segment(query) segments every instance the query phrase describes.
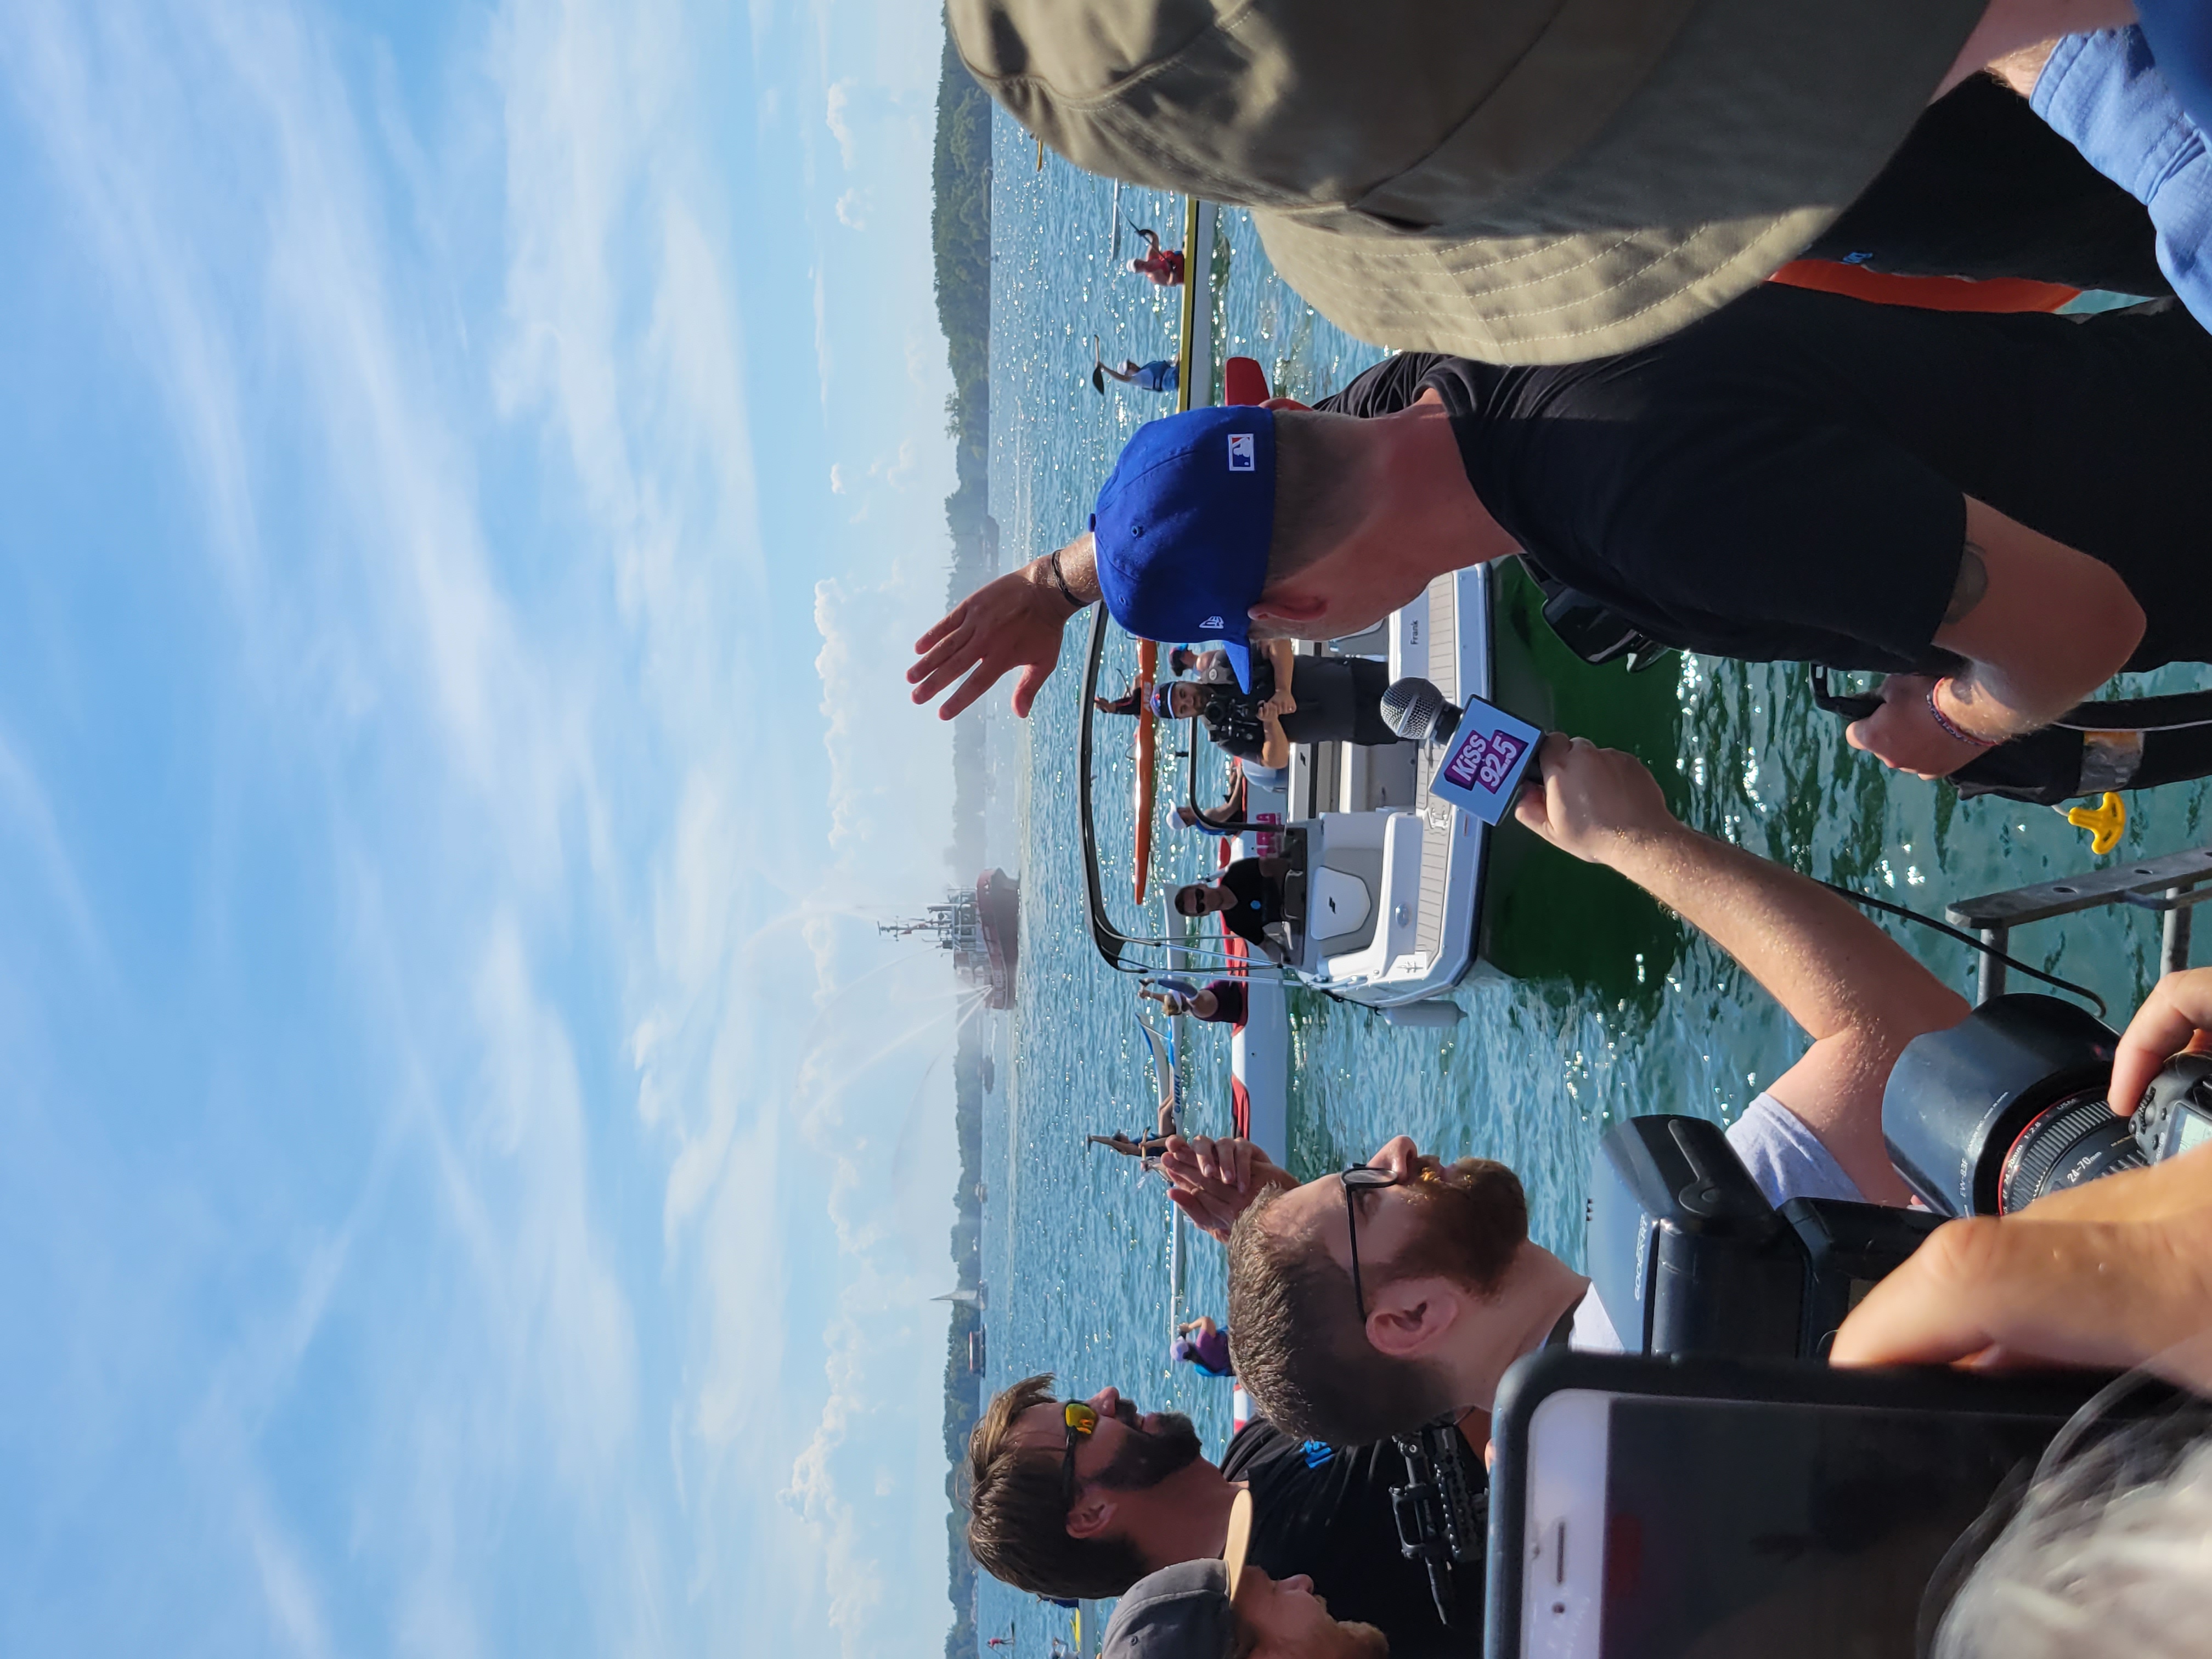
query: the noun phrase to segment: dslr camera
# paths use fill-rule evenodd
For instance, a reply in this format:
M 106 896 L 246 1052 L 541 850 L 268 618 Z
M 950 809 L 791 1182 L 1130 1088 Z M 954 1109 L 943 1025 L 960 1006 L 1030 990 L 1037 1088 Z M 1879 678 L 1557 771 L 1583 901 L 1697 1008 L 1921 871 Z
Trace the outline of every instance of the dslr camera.
M 2111 1029 L 2075 1004 L 2040 994 L 1994 997 L 1950 1030 L 1923 1035 L 1905 1047 L 1886 1085 L 1882 1121 L 1885 1139 L 1896 1168 L 1924 1203 L 1948 1218 L 2014 1213 L 2039 1196 L 2112 1173 L 2165 1161 L 2212 1139 L 2212 1055 L 2178 1055 L 2160 1072 L 2132 1119 L 2114 1115 L 2106 1098 L 2118 1037 Z
M 1945 1218 L 1887 1206 L 1824 1199 L 1796 1198 L 1778 1207 L 1770 1203 L 1717 1125 L 1704 1118 L 1647 1115 L 1620 1123 L 1601 1138 L 1587 1212 L 1587 1261 L 1601 1302 L 1628 1352 L 1756 1358 L 1824 1358 L 1838 1327 L 1872 1284 L 1905 1260 Z
M 1882 1131 L 1893 1162 L 1927 1211 L 1809 1198 L 1771 1206 L 1717 1125 L 1702 1119 L 1661 1115 L 1628 1119 L 1602 1137 L 1588 1208 L 1588 1261 L 1602 1305 L 1632 1352 L 1823 1358 L 1837 1328 L 1861 1297 L 1947 1218 L 2013 1213 L 2045 1194 L 2175 1157 L 2212 1139 L 2212 1055 L 2179 1055 L 2162 1068 L 2132 1119 L 2114 1115 L 2106 1097 L 2118 1035 L 2079 1006 L 2046 995 L 1995 997 L 1951 1029 L 1923 1036 L 1905 1047 L 1885 1089 Z

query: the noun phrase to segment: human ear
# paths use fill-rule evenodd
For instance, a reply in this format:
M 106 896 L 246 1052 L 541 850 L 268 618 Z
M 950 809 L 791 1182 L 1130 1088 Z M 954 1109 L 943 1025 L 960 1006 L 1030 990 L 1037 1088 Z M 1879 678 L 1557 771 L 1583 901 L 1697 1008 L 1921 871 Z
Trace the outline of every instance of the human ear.
M 1271 410 L 1309 410 L 1310 406 L 1293 398 L 1275 396 L 1264 401 L 1260 407 Z
M 1103 1534 L 1114 1520 L 1116 1506 L 1113 1499 L 1101 1493 L 1079 1493 L 1078 1501 L 1066 1517 L 1066 1530 L 1071 1537 L 1087 1540 Z
M 1460 1297 L 1449 1281 L 1437 1277 L 1399 1279 L 1368 1294 L 1369 1312 L 1365 1333 L 1371 1346 L 1385 1356 L 1395 1358 L 1419 1358 L 1437 1347 L 1457 1317 Z
M 1279 622 L 1295 624 L 1307 624 L 1319 621 L 1328 611 L 1328 601 L 1321 596 L 1296 590 L 1270 587 L 1248 611 L 1248 617 L 1255 620 Z

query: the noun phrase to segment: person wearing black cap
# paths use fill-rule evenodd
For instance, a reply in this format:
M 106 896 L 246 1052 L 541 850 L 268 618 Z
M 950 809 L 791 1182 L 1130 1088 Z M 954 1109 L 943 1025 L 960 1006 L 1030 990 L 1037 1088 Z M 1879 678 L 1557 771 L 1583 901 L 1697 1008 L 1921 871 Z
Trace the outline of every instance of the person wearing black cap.
M 1136 1582 L 1121 1597 L 1102 1638 L 1101 1659 L 1381 1659 L 1391 1650 L 1382 1632 L 1372 1626 L 1334 1620 L 1305 1574 L 1275 1580 L 1247 1556 L 1254 1528 L 1251 1494 L 1240 1491 L 1232 1509 L 1224 1559 L 1187 1561 L 1159 1570 Z

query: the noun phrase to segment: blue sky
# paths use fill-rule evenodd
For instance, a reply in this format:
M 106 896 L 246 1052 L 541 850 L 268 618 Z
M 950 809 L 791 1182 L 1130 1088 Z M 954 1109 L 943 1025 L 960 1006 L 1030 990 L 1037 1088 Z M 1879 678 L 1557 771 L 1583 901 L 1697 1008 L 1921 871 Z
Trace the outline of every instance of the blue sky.
M 478 6 L 18 0 L 0 11 L 0 355 L 10 367 L 0 453 L 0 1652 L 94 1654 L 936 1654 L 945 1626 L 939 1384 L 953 1162 L 947 1073 L 957 991 L 936 954 L 878 945 L 870 924 L 943 885 L 950 730 L 902 701 L 906 645 L 942 607 L 948 377 L 929 291 L 927 170 L 941 27 L 933 5 L 851 0 L 726 10 L 633 0 Z

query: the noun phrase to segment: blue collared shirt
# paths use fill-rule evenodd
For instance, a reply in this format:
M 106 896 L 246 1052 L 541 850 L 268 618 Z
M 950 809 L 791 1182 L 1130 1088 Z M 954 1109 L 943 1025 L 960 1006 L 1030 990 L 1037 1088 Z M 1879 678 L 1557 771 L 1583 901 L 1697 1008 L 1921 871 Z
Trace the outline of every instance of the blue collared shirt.
M 2030 97 L 2033 108 L 2100 171 L 2146 204 L 2156 230 L 2156 258 L 2179 296 L 2198 321 L 2212 328 L 2212 270 L 2206 258 L 2212 250 L 2212 158 L 2208 158 L 2203 132 L 2179 105 L 2138 27 L 2066 36 L 2055 46 Z

